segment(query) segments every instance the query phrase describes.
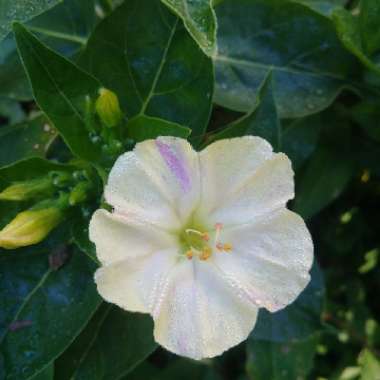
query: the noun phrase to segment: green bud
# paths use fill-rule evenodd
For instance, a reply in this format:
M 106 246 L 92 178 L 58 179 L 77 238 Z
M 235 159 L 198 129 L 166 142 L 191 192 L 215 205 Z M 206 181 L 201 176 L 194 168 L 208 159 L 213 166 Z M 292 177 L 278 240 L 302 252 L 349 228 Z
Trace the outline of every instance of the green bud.
M 51 171 L 49 174 L 49 178 L 51 179 L 54 186 L 59 188 L 63 188 L 69 186 L 72 181 L 72 174 L 67 172 L 59 171 Z
M 89 183 L 90 182 L 80 182 L 73 188 L 69 196 L 69 202 L 70 206 L 73 206 L 83 202 L 87 199 L 88 195 L 88 191 L 89 191 L 91 187 Z
M 21 201 L 28 200 L 39 197 L 48 195 L 52 193 L 54 189 L 52 183 L 52 181 L 48 178 L 38 179 L 15 183 L 9 186 L 3 190 L 0 194 L 0 200 L 9 201 Z
M 50 206 L 52 207 L 37 209 L 31 209 L 20 213 L 8 224 L 0 231 L 0 247 L 7 249 L 14 249 L 39 243 L 63 220 L 63 210 L 59 207 Z
M 97 100 L 96 99 L 95 109 L 101 120 L 107 127 L 114 127 L 120 123 L 123 116 L 120 107 L 118 99 L 115 93 L 102 87 L 99 91 L 99 96 Z

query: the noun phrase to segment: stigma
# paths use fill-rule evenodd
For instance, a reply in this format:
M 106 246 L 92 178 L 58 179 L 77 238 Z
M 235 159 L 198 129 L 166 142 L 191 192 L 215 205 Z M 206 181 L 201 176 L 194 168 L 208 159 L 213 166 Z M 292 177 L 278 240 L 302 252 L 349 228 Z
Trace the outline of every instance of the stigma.
M 216 223 L 213 230 L 207 231 L 203 231 L 193 228 L 189 228 L 185 229 L 184 234 L 184 241 L 187 248 L 185 252 L 185 257 L 189 260 L 196 258 L 202 261 L 206 261 L 211 258 L 214 252 L 223 253 L 228 253 L 232 252 L 233 248 L 232 244 L 225 242 L 221 240 L 223 225 L 222 223 Z M 210 240 L 210 236 L 214 238 Z

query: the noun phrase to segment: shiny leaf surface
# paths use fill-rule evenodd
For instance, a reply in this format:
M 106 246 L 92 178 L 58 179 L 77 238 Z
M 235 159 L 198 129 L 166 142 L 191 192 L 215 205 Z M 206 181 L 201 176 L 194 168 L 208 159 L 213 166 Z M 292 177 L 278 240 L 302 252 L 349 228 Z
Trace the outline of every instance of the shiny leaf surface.
M 191 128 L 195 136 L 201 135 L 204 131 L 210 115 L 213 86 L 212 64 L 209 58 L 205 56 L 190 36 L 180 20 L 157 0 L 131 0 L 124 3 L 100 23 L 90 38 L 80 64 L 99 79 L 108 88 L 112 89 L 119 97 L 122 108 L 128 117 L 143 115 L 160 118 Z
M 35 98 L 38 104 L 48 117 L 74 153 L 78 156 L 98 163 L 102 158 L 102 152 L 100 147 L 92 142 L 89 135 L 90 131 L 86 127 L 86 98 L 96 99 L 98 91 L 101 86 L 99 82 L 67 60 L 54 52 L 40 42 L 20 24 L 15 24 L 14 29 L 19 51 L 32 86 Z
M 0 41 L 8 34 L 11 29 L 11 25 L 13 21 L 19 21 L 24 22 L 30 19 L 47 10 L 57 4 L 60 0 L 30 0 L 26 1 L 22 0 L 3 0 L 0 4 Z
M 212 7 L 211 0 L 199 0 L 195 1 L 191 0 L 162 0 L 162 2 L 175 12 L 183 21 L 186 28 L 205 53 L 210 56 L 216 53 L 217 46 L 216 45 L 216 18 L 215 13 Z
M 218 22 L 218 53 L 214 59 L 216 67 L 216 79 L 215 102 L 237 111 L 249 111 L 263 80 L 272 70 L 275 90 L 275 97 L 279 114 L 283 117 L 298 117 L 317 112 L 327 107 L 342 89 L 350 84 L 347 76 L 355 67 L 355 61 L 344 49 L 336 36 L 331 20 L 301 4 L 280 0 L 225 0 L 216 7 Z
M 71 259 L 58 270 L 52 269 L 49 265 L 49 256 L 57 246 L 46 242 L 39 246 L 22 249 L 15 254 L 6 254 L 2 252 L 0 257 L 2 272 L 0 279 L 0 291 L 3 305 L 0 311 L 0 336 L 6 379 L 13 380 L 19 380 L 28 379 L 46 368 L 70 343 L 82 329 L 98 305 L 100 300 L 92 278 L 95 265 L 82 253 L 78 251 L 73 252 Z

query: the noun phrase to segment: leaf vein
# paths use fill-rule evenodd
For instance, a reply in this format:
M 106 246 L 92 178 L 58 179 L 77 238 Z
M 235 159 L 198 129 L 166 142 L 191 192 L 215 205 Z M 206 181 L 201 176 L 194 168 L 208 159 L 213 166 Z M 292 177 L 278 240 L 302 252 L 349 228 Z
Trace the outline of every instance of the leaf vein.
M 154 95 L 154 93 L 166 61 L 169 49 L 175 33 L 177 26 L 178 22 L 178 18 L 177 18 L 174 23 L 170 34 L 161 59 L 160 64 L 158 68 L 155 76 L 153 80 L 151 88 L 144 102 L 140 111 L 139 115 L 141 115 L 145 114 L 146 109 L 151 99 Z

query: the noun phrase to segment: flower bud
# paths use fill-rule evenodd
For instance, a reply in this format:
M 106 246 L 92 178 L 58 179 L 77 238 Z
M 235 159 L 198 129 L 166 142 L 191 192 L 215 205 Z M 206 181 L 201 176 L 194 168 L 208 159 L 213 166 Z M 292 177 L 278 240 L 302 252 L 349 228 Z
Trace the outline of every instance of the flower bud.
M 88 195 L 88 191 L 90 190 L 90 184 L 87 182 L 80 182 L 73 188 L 69 196 L 69 204 L 72 206 L 76 205 L 83 202 L 87 199 Z
M 99 96 L 97 100 L 96 99 L 95 109 L 101 120 L 107 127 L 114 127 L 120 123 L 123 116 L 120 108 L 118 99 L 115 93 L 102 87 L 99 91 Z
M 48 235 L 50 231 L 56 227 L 63 220 L 63 213 L 61 208 L 52 206 L 47 208 L 31 209 L 20 213 L 8 224 L 0 231 L 0 247 L 7 249 L 14 249 L 39 243 Z
M 15 183 L 9 186 L 3 190 L 0 194 L 0 200 L 9 201 L 22 201 L 32 199 L 38 197 L 45 196 L 52 193 L 53 189 L 52 183 L 48 178 L 38 179 Z

